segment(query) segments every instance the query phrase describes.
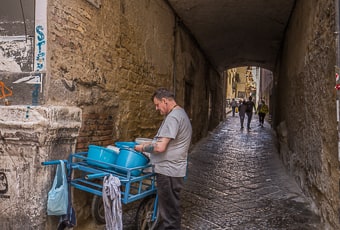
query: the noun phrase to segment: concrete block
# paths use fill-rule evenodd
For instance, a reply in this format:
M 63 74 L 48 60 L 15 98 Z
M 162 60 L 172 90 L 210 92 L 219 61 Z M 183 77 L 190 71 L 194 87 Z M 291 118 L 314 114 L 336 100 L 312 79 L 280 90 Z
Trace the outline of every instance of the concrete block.
M 47 195 L 54 177 L 55 166 L 42 166 L 40 162 L 56 159 L 65 159 L 69 154 L 75 150 L 76 138 L 81 125 L 81 109 L 74 107 L 61 107 L 52 106 L 48 107 L 6 106 L 0 106 L 0 213 L 2 213 L 0 219 L 0 229 L 23 229 L 23 225 L 27 229 L 46 229 L 47 220 L 46 209 Z

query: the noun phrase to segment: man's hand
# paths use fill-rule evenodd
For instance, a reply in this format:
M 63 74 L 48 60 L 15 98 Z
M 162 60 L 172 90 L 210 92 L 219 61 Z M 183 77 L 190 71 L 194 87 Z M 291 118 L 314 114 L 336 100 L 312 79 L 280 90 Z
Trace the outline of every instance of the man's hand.
M 135 146 L 134 149 L 139 152 L 157 153 L 160 153 L 165 152 L 166 148 L 167 150 L 167 146 L 171 139 L 169 138 L 159 138 L 158 137 L 157 142 L 153 143 L 154 142 L 149 142 L 138 145 Z

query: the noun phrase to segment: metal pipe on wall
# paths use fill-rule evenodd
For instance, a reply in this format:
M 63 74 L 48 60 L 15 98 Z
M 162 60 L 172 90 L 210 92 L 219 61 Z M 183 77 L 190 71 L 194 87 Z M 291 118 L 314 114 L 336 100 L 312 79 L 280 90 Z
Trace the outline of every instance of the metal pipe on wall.
M 340 0 L 335 0 L 335 25 L 336 31 L 334 32 L 335 36 L 336 48 L 336 60 L 335 73 L 337 77 L 336 78 L 336 85 L 338 85 L 340 81 L 339 77 L 340 73 L 340 67 L 339 69 L 340 64 L 340 60 L 339 33 L 340 28 L 339 17 L 339 11 L 340 4 L 339 2 Z M 338 127 L 338 159 L 340 162 L 340 135 L 339 130 L 340 130 L 339 120 L 340 114 L 339 116 L 340 111 L 339 106 L 340 93 L 338 89 L 337 91 L 336 98 L 336 108 Z

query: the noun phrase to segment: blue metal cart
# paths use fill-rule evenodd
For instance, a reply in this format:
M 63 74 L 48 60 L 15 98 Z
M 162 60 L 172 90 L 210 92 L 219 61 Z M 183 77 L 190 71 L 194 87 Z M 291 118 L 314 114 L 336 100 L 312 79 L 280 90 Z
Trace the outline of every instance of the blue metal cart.
M 68 180 L 69 185 L 77 189 L 90 193 L 94 195 L 91 208 L 91 212 L 96 221 L 100 223 L 105 223 L 105 215 L 102 198 L 103 178 L 110 175 L 110 174 L 120 179 L 121 185 L 121 201 L 124 205 L 138 200 L 142 200 L 136 214 L 136 224 L 138 229 L 155 229 L 158 222 L 157 195 L 155 183 L 155 174 L 151 165 L 149 164 L 141 167 L 129 168 L 122 167 L 117 165 L 99 161 L 95 162 L 107 167 L 98 167 L 88 162 L 96 161 L 92 159 L 89 161 L 87 157 L 88 152 L 82 152 L 78 153 L 70 154 L 68 160 L 63 160 L 66 164 L 69 181 Z M 58 159 L 50 161 L 42 162 L 42 165 L 56 165 L 60 163 Z M 142 172 L 137 176 L 133 176 L 136 170 L 140 170 Z M 78 171 L 75 173 L 72 171 Z

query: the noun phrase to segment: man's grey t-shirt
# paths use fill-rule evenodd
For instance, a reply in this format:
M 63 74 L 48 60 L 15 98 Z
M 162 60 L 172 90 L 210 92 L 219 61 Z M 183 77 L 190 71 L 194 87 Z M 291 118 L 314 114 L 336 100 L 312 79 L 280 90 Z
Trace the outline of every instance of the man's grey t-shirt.
M 163 121 L 155 137 L 156 139 L 162 137 L 169 138 L 171 139 L 169 143 L 165 152 L 161 153 L 151 154 L 151 161 L 155 166 L 155 172 L 168 176 L 175 177 L 183 177 L 186 175 L 187 161 L 188 151 L 190 146 L 192 134 L 192 129 L 190 121 L 184 109 L 180 108 L 179 109 L 175 109 L 169 113 Z

